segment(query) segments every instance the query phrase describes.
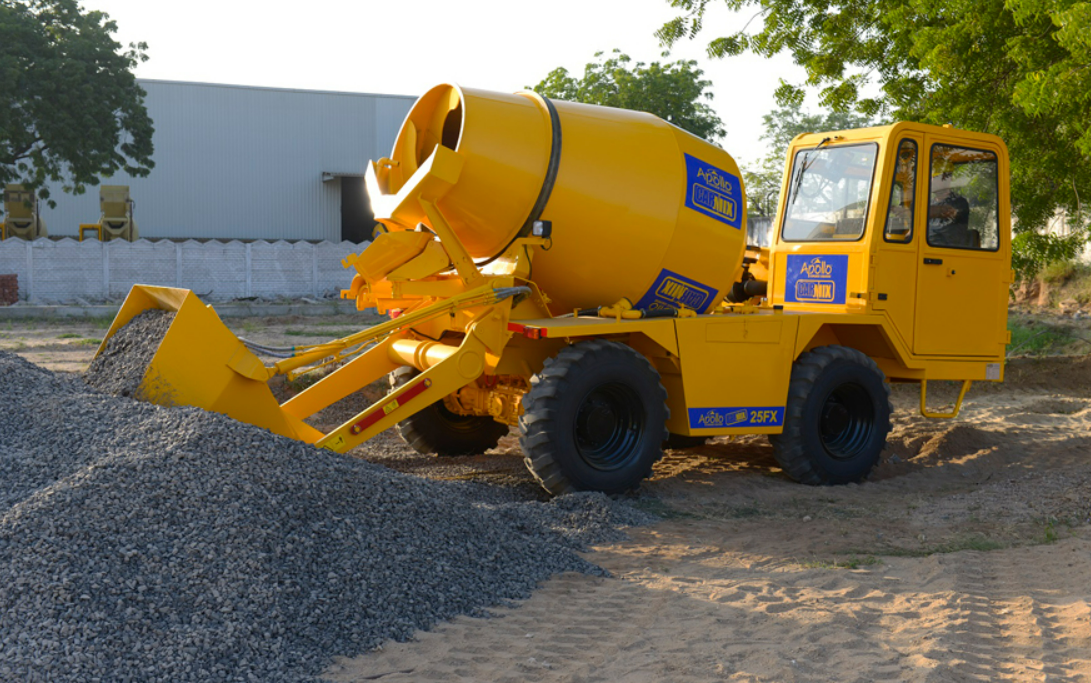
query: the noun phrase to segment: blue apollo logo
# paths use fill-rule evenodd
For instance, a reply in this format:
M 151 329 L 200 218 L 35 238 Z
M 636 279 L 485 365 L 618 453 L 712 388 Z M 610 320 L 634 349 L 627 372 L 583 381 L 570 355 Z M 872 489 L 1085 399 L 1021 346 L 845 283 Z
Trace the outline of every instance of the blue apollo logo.
M 787 255 L 787 270 L 785 286 L 785 301 L 802 303 L 843 304 L 846 300 L 848 261 L 848 254 L 820 255 L 791 254 Z

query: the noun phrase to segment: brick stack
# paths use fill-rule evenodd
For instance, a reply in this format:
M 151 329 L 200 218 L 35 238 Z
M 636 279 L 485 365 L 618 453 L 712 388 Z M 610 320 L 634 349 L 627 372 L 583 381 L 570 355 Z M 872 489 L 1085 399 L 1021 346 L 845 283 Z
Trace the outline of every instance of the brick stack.
M 0 275 L 0 306 L 12 305 L 17 302 L 19 297 L 17 274 L 7 274 L 5 275 Z

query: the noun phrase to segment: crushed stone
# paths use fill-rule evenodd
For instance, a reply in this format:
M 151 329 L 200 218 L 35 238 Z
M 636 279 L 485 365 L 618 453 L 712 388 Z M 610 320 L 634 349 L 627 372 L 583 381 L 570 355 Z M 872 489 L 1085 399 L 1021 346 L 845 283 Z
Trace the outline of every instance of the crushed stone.
M 92 360 L 85 375 L 85 380 L 89 386 L 113 395 L 138 398 L 139 388 L 149 364 L 175 317 L 175 313 L 157 309 L 148 309 L 137 315 L 128 323 L 116 331 L 107 341 L 104 350 Z
M 75 378 L 63 377 L 0 351 L 0 391 L 10 399 L 0 425 L 0 679 L 27 681 L 312 681 L 337 656 L 354 656 L 458 615 L 486 615 L 489 607 L 528 597 L 540 581 L 561 572 L 606 573 L 576 554 L 587 545 L 618 540 L 621 527 L 652 522 L 654 517 L 600 494 L 576 494 L 545 502 L 521 502 L 478 483 L 430 481 L 303 444 L 195 407 L 165 408 L 103 393 Z M 135 373 L 125 381 L 97 383 L 124 394 Z M 135 325 L 161 326 L 166 316 L 150 316 Z

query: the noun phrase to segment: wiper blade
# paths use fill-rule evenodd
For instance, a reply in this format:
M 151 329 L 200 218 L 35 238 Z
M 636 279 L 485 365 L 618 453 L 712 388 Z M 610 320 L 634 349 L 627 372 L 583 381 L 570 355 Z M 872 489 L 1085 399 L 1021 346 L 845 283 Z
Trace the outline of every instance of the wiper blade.
M 817 159 L 808 163 L 811 153 L 816 152 L 833 140 L 831 137 L 826 137 L 815 147 L 805 151 L 799 170 L 793 182 L 789 207 L 795 202 L 798 197 L 798 192 L 801 185 L 804 174 L 813 164 Z

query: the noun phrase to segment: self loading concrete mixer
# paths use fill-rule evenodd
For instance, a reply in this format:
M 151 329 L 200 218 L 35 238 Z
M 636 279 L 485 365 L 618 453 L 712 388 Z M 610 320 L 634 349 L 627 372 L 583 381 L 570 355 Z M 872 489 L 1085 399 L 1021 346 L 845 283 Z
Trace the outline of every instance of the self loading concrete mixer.
M 133 215 L 135 203 L 131 198 L 129 186 L 117 185 L 102 185 L 99 190 L 100 208 L 100 217 L 97 223 L 79 224 L 79 238 L 82 242 L 86 233 L 93 232 L 101 242 L 121 239 L 132 242 L 139 238 L 138 227 Z
M 15 237 L 27 240 L 31 240 L 48 236 L 46 225 L 39 213 L 39 204 L 36 196 L 19 184 L 8 184 L 4 192 L 4 214 L 2 228 L 0 228 L 0 239 Z
M 130 196 L 130 190 L 128 186 L 116 185 L 102 185 L 100 189 L 100 209 L 101 213 L 99 221 L 101 240 L 106 241 L 116 239 L 123 239 L 129 241 L 136 241 L 139 237 L 137 225 L 133 216 L 134 210 L 134 203 Z
M 703 440 L 715 435 L 768 434 L 786 474 L 810 485 L 860 481 L 876 463 L 890 427 L 889 382 L 916 382 L 921 387 L 921 411 L 928 417 L 955 417 L 971 381 L 1002 379 L 1011 263 L 1007 148 L 994 136 L 910 123 L 797 137 L 790 145 L 772 247 L 752 250 L 745 243 L 746 201 L 738 166 L 726 152 L 648 114 L 549 100 L 533 93 L 499 94 L 442 84 L 419 98 L 402 127 L 390 156 L 371 163 L 366 184 L 381 231 L 363 252 L 344 261 L 355 273 L 344 297 L 393 316 L 389 321 L 329 343 L 288 349 L 268 348 L 236 338 L 191 291 L 135 286 L 106 337 L 148 307 L 177 312 L 145 375 L 141 391 L 150 401 L 196 405 L 343 453 L 395 424 L 414 449 L 440 456 L 482 452 L 517 425 L 528 467 L 548 491 L 624 491 L 647 477 L 665 441 Z M 327 435 L 306 424 L 305 419 L 386 375 L 390 376 L 390 393 Z M 337 368 L 280 406 L 265 383 L 276 374 L 295 375 L 328 366 Z M 926 408 L 927 380 L 958 380 L 964 384 L 954 411 L 940 414 Z

